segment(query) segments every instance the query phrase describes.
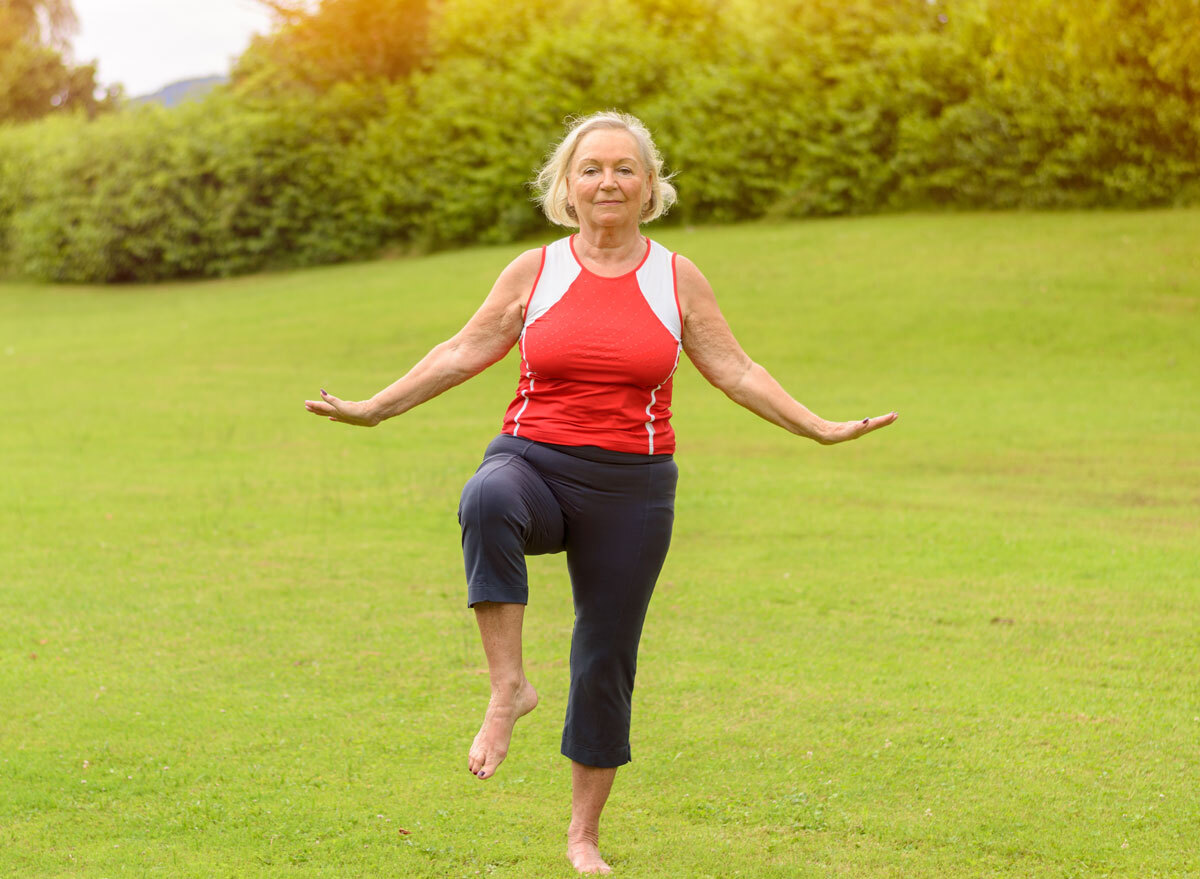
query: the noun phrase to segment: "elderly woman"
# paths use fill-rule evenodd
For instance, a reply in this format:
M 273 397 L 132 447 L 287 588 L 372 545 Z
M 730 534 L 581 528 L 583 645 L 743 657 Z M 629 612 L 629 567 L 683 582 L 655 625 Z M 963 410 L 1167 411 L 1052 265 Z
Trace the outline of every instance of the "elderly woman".
M 521 357 L 518 389 L 480 467 L 464 489 L 459 509 L 470 606 L 474 610 L 490 671 L 491 697 L 480 729 L 469 750 L 468 769 L 481 780 L 491 778 L 507 753 L 516 720 L 535 709 L 539 697 L 523 671 L 521 630 L 528 594 L 525 555 L 565 551 L 575 604 L 568 702 L 561 752 L 572 761 L 573 799 L 566 855 L 580 873 L 610 873 L 598 850 L 599 820 L 619 766 L 630 761 L 629 726 L 638 645 L 648 603 L 669 546 L 677 472 L 670 407 L 673 374 L 683 351 L 707 380 L 754 413 L 798 435 L 828 444 L 851 440 L 894 422 L 897 413 L 849 422 L 826 422 L 801 405 L 742 351 L 723 317 L 708 281 L 691 261 L 642 236 L 639 226 L 662 215 L 676 199 L 648 130 L 634 117 L 606 111 L 576 121 L 538 176 L 542 207 L 551 221 L 579 232 L 520 255 L 505 269 L 478 311 L 455 337 L 437 346 L 406 375 L 367 401 L 351 402 L 321 392 L 321 400 L 305 402 L 308 411 L 341 423 L 370 426 L 407 411 L 488 368 L 519 344 Z

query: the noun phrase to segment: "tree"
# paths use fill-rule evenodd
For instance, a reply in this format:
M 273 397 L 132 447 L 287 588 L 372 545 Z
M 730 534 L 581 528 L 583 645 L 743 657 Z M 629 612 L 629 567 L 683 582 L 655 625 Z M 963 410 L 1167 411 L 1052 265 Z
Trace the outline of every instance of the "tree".
M 101 99 L 96 97 L 95 65 L 76 65 L 68 63 L 69 39 L 76 32 L 78 24 L 70 0 L 0 0 L 0 121 L 28 121 L 57 111 L 81 109 L 90 116 L 115 105 L 120 95 L 119 90 L 109 89 Z
M 70 0 L 0 0 L 0 15 L 6 15 L 12 23 L 14 28 L 36 43 L 48 45 L 59 50 L 68 49 L 69 38 L 77 32 L 78 22 Z
M 236 64 L 232 77 L 236 88 L 243 93 L 272 94 L 301 91 L 324 92 L 336 83 L 358 80 L 400 80 L 426 64 L 429 57 L 428 38 L 431 0 L 324 0 L 319 5 L 301 0 L 258 0 L 275 13 L 278 25 L 272 34 L 257 38 Z

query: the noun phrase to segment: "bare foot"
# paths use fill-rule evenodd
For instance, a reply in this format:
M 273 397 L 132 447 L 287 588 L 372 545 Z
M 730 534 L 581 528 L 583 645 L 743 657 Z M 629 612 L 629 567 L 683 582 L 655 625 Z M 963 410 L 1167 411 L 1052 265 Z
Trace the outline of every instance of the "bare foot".
M 613 869 L 601 858 L 598 848 L 598 831 L 589 831 L 578 832 L 569 828 L 568 835 L 567 858 L 580 874 L 610 874 Z
M 527 679 L 522 679 L 521 685 L 509 693 L 493 691 L 479 732 L 476 736 L 469 751 L 469 770 L 480 779 L 491 778 L 498 766 L 506 757 L 516 720 L 534 710 L 538 701 L 537 693 Z

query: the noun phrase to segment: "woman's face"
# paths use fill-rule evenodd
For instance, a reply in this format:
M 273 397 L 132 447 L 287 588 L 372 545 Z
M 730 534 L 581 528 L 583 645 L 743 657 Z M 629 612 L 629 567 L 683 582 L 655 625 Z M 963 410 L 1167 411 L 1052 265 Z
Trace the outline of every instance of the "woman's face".
M 631 134 L 621 129 L 599 129 L 586 134 L 577 144 L 571 163 L 567 180 L 569 204 L 574 206 L 581 226 L 616 227 L 627 225 L 637 226 L 652 194 L 649 171 L 641 160 L 637 142 Z

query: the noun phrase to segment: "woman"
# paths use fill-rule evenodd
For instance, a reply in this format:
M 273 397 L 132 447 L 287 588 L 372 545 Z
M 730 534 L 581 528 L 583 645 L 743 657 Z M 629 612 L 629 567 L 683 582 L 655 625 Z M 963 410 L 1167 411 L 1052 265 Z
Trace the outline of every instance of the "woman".
M 610 873 L 598 850 L 599 819 L 619 766 L 630 760 L 628 734 L 637 649 L 647 605 L 670 541 L 676 475 L 670 414 L 671 379 L 682 350 L 709 382 L 764 419 L 827 445 L 850 440 L 894 422 L 897 413 L 850 422 L 826 422 L 792 399 L 774 379 L 743 352 L 726 324 L 708 281 L 690 261 L 641 236 L 640 224 L 657 218 L 674 202 L 675 190 L 663 175 L 661 158 L 642 122 L 625 114 L 599 113 L 575 122 L 538 177 L 542 207 L 550 220 L 579 233 L 518 256 L 501 274 L 482 306 L 458 334 L 435 348 L 406 375 L 365 402 L 344 401 L 321 391 L 321 400 L 305 402 L 309 411 L 342 423 L 371 426 L 410 409 L 488 368 L 519 342 L 522 356 L 518 391 L 506 414 L 502 433 L 488 447 L 482 465 L 465 487 L 459 511 L 468 581 L 468 604 L 475 612 L 490 671 L 491 695 L 483 723 L 469 751 L 468 768 L 481 779 L 489 779 L 506 756 L 515 722 L 537 705 L 537 693 L 522 671 L 521 628 L 527 593 L 524 555 L 566 551 L 577 616 L 571 645 L 571 685 L 561 751 L 572 760 L 573 799 L 566 854 L 579 873 Z

